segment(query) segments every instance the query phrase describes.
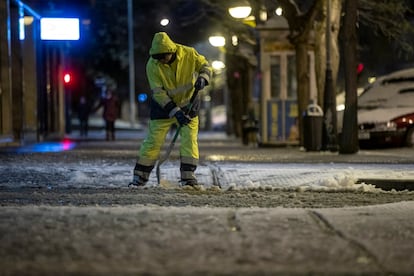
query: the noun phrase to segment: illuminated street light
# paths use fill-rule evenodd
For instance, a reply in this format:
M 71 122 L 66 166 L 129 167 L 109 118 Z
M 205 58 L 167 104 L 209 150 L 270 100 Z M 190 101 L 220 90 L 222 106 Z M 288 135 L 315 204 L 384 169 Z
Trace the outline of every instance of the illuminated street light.
M 166 26 L 169 24 L 169 19 L 165 18 L 163 18 L 162 20 L 161 18 L 160 25 L 161 25 L 165 27 Z
M 209 39 L 210 44 L 215 47 L 221 47 L 225 46 L 226 42 L 224 37 L 220 35 L 216 35 L 214 36 L 210 36 Z
M 275 13 L 277 16 L 281 16 L 283 12 L 282 8 L 281 7 L 277 7 L 279 8 L 276 8 Z
M 252 10 L 252 9 L 248 2 L 246 1 L 241 1 L 239 5 L 233 7 L 229 7 L 228 10 L 229 14 L 234 18 L 240 19 L 247 18 L 250 14 Z
M 212 63 L 212 65 L 213 69 L 218 71 L 221 70 L 225 68 L 225 66 L 224 62 L 218 60 L 214 60 Z
M 235 35 L 234 35 L 231 37 L 232 43 L 233 46 L 237 46 L 238 44 L 238 37 Z
M 261 22 L 263 22 L 267 21 L 267 12 L 266 7 L 262 5 L 260 8 L 259 13 L 259 18 Z

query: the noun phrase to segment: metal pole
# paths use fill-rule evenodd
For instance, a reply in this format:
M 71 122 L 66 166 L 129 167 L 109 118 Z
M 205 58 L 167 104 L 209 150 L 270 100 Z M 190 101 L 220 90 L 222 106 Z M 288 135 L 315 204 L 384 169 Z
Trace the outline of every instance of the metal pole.
M 133 9 L 132 0 L 127 0 L 128 14 L 128 39 L 129 61 L 129 90 L 130 112 L 129 117 L 131 125 L 132 128 L 135 122 L 136 113 L 135 96 L 135 64 L 134 55 L 133 32 Z
M 334 91 L 331 64 L 331 10 L 330 0 L 327 0 L 327 9 L 326 32 L 326 73 L 325 80 L 324 103 L 324 120 L 323 137 L 322 150 L 329 150 L 333 152 L 338 151 L 337 130 L 336 102 Z

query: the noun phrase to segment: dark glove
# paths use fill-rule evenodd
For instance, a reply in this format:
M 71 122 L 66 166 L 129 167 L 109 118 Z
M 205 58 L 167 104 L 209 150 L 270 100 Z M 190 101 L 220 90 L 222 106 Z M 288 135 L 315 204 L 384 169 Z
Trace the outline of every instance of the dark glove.
M 174 117 L 175 116 L 177 120 L 180 125 L 180 126 L 187 125 L 190 123 L 191 119 L 190 117 L 183 112 L 183 110 L 179 110 L 175 113 Z
M 200 90 L 202 90 L 206 85 L 206 81 L 207 83 L 206 79 L 200 76 L 199 76 L 196 81 L 195 84 L 195 89 Z

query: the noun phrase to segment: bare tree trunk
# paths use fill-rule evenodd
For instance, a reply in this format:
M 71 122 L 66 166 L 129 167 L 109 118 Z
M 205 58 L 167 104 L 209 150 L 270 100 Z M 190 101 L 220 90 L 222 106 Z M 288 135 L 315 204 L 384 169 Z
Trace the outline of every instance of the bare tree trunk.
M 357 35 L 356 31 L 357 15 L 357 0 L 345 0 L 345 12 L 343 32 L 344 39 L 343 40 L 343 45 L 345 60 L 344 58 L 345 72 L 345 87 L 346 91 L 345 98 L 345 107 L 343 121 L 343 127 L 341 139 L 340 153 L 356 153 L 358 150 L 358 139 L 357 134 L 358 130 L 357 125 L 357 74 L 356 70 L 357 66 Z
M 227 134 L 234 134 L 237 138 L 242 136 L 242 116 L 248 113 L 248 108 L 251 102 L 251 89 L 252 69 L 248 62 L 244 59 L 239 56 L 231 55 L 227 55 L 226 59 L 228 67 L 227 73 L 228 87 L 230 95 L 229 100 L 230 117 L 232 129 Z
M 323 0 L 315 0 L 311 8 L 306 13 L 302 13 L 294 1 L 290 0 L 279 0 L 279 2 L 282 6 L 284 10 L 284 14 L 289 24 L 290 33 L 289 38 L 291 42 L 295 47 L 296 53 L 297 86 L 298 108 L 298 118 L 300 138 L 300 145 L 304 145 L 303 120 L 303 114 L 306 110 L 307 105 L 309 104 L 310 96 L 309 67 L 308 51 L 311 47 L 310 42 L 311 33 L 313 30 L 315 20 L 320 10 L 321 4 Z
M 298 121 L 299 130 L 303 130 L 303 116 L 301 116 L 306 110 L 307 106 L 311 103 L 309 102 L 310 98 L 309 72 L 308 46 L 307 39 L 296 43 L 295 48 L 296 46 L 296 63 L 298 86 L 297 85 L 298 105 L 298 114 L 299 112 Z M 300 145 L 304 145 L 304 131 L 300 131 Z
M 324 3 L 324 8 L 323 17 L 319 19 L 321 20 L 316 22 L 315 27 L 315 68 L 317 83 L 317 88 L 318 94 L 317 98 L 319 106 L 324 106 L 324 94 L 326 66 L 326 9 L 327 1 L 325 0 Z M 336 87 L 336 83 L 340 61 L 340 57 L 338 43 L 338 38 L 340 27 L 340 23 L 342 4 L 342 0 L 331 0 L 331 65 L 333 81 L 334 87 Z

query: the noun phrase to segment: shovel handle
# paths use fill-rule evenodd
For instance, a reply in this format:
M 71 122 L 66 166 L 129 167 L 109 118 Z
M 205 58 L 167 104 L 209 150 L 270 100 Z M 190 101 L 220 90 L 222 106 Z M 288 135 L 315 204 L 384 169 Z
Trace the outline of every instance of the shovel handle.
M 167 160 L 175 144 L 176 140 L 178 137 L 180 130 L 182 127 L 183 126 L 179 125 L 171 142 L 164 155 L 158 160 L 156 168 L 156 172 L 157 180 L 158 184 L 160 184 L 160 167 L 162 163 Z M 188 105 L 187 112 L 187 113 L 190 111 L 197 96 L 199 91 L 198 89 L 195 89 Z

